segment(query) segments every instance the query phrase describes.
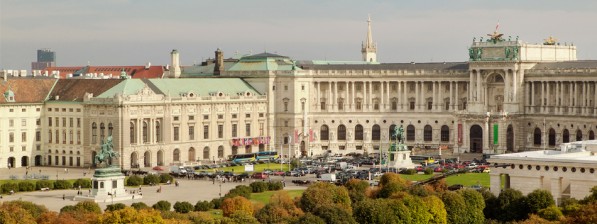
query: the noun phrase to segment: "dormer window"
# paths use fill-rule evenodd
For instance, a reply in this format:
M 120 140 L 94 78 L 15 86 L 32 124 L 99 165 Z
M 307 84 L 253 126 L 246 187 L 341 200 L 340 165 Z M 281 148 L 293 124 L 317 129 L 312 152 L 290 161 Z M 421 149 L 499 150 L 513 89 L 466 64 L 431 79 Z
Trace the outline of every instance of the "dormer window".
M 13 91 L 9 90 L 7 90 L 4 94 L 4 95 L 6 102 L 15 102 L 15 95 Z

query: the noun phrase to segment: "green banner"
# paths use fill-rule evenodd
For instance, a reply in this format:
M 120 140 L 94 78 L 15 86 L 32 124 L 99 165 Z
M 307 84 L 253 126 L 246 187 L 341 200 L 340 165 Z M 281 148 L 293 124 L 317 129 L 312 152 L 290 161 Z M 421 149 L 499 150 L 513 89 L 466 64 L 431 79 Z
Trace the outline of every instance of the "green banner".
M 498 124 L 494 124 L 493 129 L 493 143 L 494 145 L 498 145 Z

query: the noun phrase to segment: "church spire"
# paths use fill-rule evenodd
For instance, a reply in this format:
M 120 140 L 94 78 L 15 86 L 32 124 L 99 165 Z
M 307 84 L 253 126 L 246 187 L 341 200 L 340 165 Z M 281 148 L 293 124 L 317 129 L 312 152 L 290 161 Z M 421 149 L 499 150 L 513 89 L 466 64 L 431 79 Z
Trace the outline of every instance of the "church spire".
M 362 48 L 361 53 L 362 51 L 363 60 L 367 62 L 377 62 L 376 57 L 376 50 L 377 50 L 376 46 L 373 42 L 372 36 L 371 25 L 371 20 L 369 15 L 367 22 L 368 24 L 367 36 L 366 37 L 366 42 L 362 44 Z

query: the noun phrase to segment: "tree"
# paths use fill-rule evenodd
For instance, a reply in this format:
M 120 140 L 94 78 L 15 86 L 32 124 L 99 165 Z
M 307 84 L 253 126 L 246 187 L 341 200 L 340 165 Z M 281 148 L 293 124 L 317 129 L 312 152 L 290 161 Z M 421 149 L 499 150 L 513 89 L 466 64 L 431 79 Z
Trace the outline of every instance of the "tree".
M 214 206 L 211 202 L 207 201 L 198 201 L 195 205 L 194 207 L 194 211 L 208 211 L 214 208 Z
M 167 201 L 163 200 L 161 200 L 152 206 L 152 208 L 161 211 L 170 211 L 171 209 L 171 203 Z
M 391 173 L 385 173 L 381 178 L 379 183 L 380 189 L 378 196 L 378 197 L 383 198 L 388 198 L 393 194 L 398 192 L 405 191 L 409 186 L 410 185 L 407 180 L 402 179 L 399 174 Z
M 390 199 L 366 199 L 355 203 L 354 208 L 353 216 L 357 222 L 362 224 L 375 223 L 399 223 L 400 218 L 395 215 L 389 205 Z M 403 204 L 400 205 L 404 206 Z
M 190 203 L 185 201 L 181 202 L 175 202 L 174 206 L 173 207 L 176 212 L 181 213 L 189 213 L 189 212 L 194 210 L 194 206 Z
M 253 215 L 253 207 L 251 202 L 247 199 L 241 196 L 236 196 L 236 197 L 224 199 L 223 204 L 222 202 L 221 208 L 225 217 L 229 217 L 231 215 L 236 212 L 244 212 L 251 216 Z
M 580 209 L 573 213 L 568 214 L 567 218 L 566 219 L 563 223 L 577 224 L 578 223 L 597 223 L 597 202 L 592 202 L 590 203 L 580 207 Z
M 527 195 L 525 200 L 524 201 L 526 205 L 525 207 L 528 208 L 530 213 L 534 213 L 536 214 L 539 210 L 547 208 L 556 204 L 550 192 L 546 190 L 537 189 Z
M 428 222 L 429 223 L 434 223 L 443 224 L 447 223 L 447 213 L 444 204 L 440 198 L 434 195 L 433 195 L 422 198 L 422 199 L 427 211 L 431 216 L 431 217 Z
M 14 203 L 3 203 L 0 207 L 0 223 L 15 224 L 17 223 L 22 224 L 35 224 L 36 222 L 34 218 L 31 214 L 29 214 L 27 210 L 23 208 L 18 204 Z
M 557 206 L 553 205 L 550 206 L 542 209 L 537 212 L 537 215 L 542 218 L 551 221 L 557 221 L 563 218 L 563 214 L 561 210 Z
M 90 213 L 101 214 L 102 212 L 101 208 L 99 206 L 96 202 L 90 200 L 87 200 L 79 202 L 74 206 L 76 211 L 88 212 Z
M 247 198 L 245 199 L 249 199 L 251 198 L 252 188 L 248 186 L 244 185 L 239 185 L 232 189 L 223 197 L 226 198 L 232 198 L 237 196 L 241 196 Z
M 255 181 L 257 182 L 252 182 L 249 186 L 251 187 L 252 191 L 252 193 L 260 193 L 265 191 L 268 190 L 268 186 L 269 187 L 267 182 L 259 181 Z
M 313 213 L 306 213 L 297 220 L 292 223 L 295 224 L 326 224 L 324 220 L 321 218 L 312 214 Z
M 351 203 L 349 195 L 347 190 L 343 187 L 338 187 L 332 184 L 319 182 L 310 186 L 304 191 L 300 200 L 300 207 L 306 212 L 314 212 L 317 207 L 324 206 L 330 207 L 330 205 L 336 204 L 345 209 L 350 213 L 352 213 Z
M 274 206 L 276 205 L 267 204 L 255 214 L 255 218 L 261 223 L 273 224 L 274 223 L 287 223 L 288 221 L 291 217 L 289 213 L 284 209 L 282 207 Z
M 136 210 L 145 209 L 150 209 L 150 207 L 146 204 L 142 202 L 134 202 L 136 203 L 132 203 L 131 206 L 133 208 L 138 209 Z
M 466 208 L 466 203 L 463 196 L 457 193 L 451 191 L 447 191 L 441 194 L 441 199 L 445 206 L 447 214 L 447 219 L 448 223 L 465 223 L 466 218 L 465 217 L 467 213 Z
M 188 220 L 195 224 L 216 224 L 216 219 L 210 214 L 206 212 L 192 212 L 188 213 Z
M 369 184 L 367 181 L 356 179 L 350 179 L 345 185 L 345 186 L 348 190 L 349 196 L 353 204 L 366 199 L 366 192 L 368 187 L 369 189 Z
M 465 223 L 484 223 L 485 218 L 483 211 L 485 207 L 485 202 L 482 194 L 475 190 L 471 189 L 463 189 L 458 191 L 457 191 L 463 198 L 465 202 L 466 208 L 464 208 L 468 211 L 466 214 L 463 218 L 464 218 Z
M 550 221 L 542 218 L 534 214 L 531 214 L 528 219 L 518 222 L 515 223 L 520 224 L 558 224 L 561 222 L 554 221 Z
M 16 201 L 12 201 L 4 202 L 3 205 L 6 206 L 13 205 L 19 207 L 23 209 L 28 213 L 35 219 L 39 218 L 40 217 L 42 213 L 48 212 L 48 210 L 44 205 L 40 205 L 32 203 L 33 202 L 18 200 L 14 200 Z
M 525 207 L 525 203 L 524 202 L 525 198 L 520 191 L 513 189 L 509 188 L 504 190 L 500 194 L 497 199 L 497 207 L 499 208 L 498 213 L 497 220 L 504 222 L 526 219 L 528 211 Z
M 225 217 L 221 220 L 221 224 L 259 224 L 259 221 L 251 215 L 243 211 L 235 211 L 234 213 L 230 214 L 230 217 Z
M 345 208 L 338 204 L 328 204 L 326 205 L 320 206 L 315 209 L 313 214 L 314 214 L 321 218 L 328 224 L 355 224 L 357 223 L 352 216 L 351 212 Z
M 143 223 L 165 223 L 160 214 L 159 211 L 146 209 L 138 210 L 130 207 L 126 207 L 126 208 L 118 210 L 113 211 L 109 211 L 98 217 L 97 224 L 114 224 Z

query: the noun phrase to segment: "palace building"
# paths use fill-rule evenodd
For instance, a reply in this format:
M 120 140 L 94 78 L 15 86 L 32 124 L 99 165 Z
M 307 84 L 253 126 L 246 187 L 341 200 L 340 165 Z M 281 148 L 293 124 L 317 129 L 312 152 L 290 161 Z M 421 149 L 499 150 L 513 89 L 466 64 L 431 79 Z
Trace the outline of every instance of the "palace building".
M 562 143 L 594 139 L 597 128 L 597 60 L 576 60 L 576 46 L 558 43 L 552 37 L 539 44 L 532 44 L 494 32 L 487 40 L 473 38 L 467 53 L 469 60 L 462 62 L 418 63 L 381 63 L 376 60 L 377 45 L 373 41 L 371 23 L 368 19 L 366 40 L 362 44 L 362 61 L 293 60 L 289 57 L 266 52 L 257 54 L 225 58 L 223 50 L 217 49 L 214 57 L 196 65 L 181 65 L 179 51 L 172 50 L 170 65 L 155 67 L 120 69 L 116 66 L 89 68 L 76 67 L 72 73 L 65 68 L 45 68 L 55 76 L 18 77 L 5 75 L 1 87 L 0 110 L 4 116 L 0 116 L 0 167 L 35 165 L 62 166 L 92 166 L 95 153 L 106 136 L 113 135 L 115 147 L 122 154 L 119 163 L 125 168 L 175 164 L 189 164 L 219 161 L 238 153 L 274 150 L 285 156 L 293 157 L 356 153 L 382 153 L 389 148 L 394 127 L 402 125 L 406 133 L 406 145 L 410 148 L 444 149 L 451 152 L 500 154 L 514 152 L 556 149 Z M 37 97 L 34 101 L 20 101 L 34 92 Z M 101 79 L 92 73 L 112 72 Z M 24 108 L 29 114 L 10 113 Z M 17 127 L 21 119 L 27 120 L 26 126 Z M 32 85 L 27 82 L 39 82 L 45 85 Z M 112 74 L 118 69 L 122 75 Z

